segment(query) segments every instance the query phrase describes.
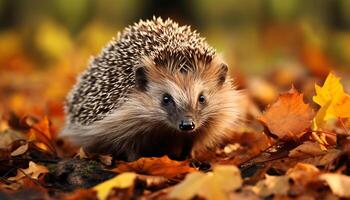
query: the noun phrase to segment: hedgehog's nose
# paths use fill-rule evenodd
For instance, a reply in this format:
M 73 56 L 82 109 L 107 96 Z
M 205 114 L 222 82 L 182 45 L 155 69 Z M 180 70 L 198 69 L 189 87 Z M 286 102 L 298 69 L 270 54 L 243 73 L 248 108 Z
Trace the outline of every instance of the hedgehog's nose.
M 190 131 L 194 129 L 195 127 L 195 125 L 192 119 L 184 119 L 186 120 L 182 120 L 179 126 L 180 130 L 185 131 Z

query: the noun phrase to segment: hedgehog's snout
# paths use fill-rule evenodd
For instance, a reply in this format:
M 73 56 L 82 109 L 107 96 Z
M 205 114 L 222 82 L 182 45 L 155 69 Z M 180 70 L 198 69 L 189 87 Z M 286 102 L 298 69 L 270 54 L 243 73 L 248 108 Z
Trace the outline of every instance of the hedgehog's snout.
M 184 118 L 184 119 L 180 121 L 179 128 L 182 131 L 191 131 L 195 129 L 195 124 L 192 118 L 191 117 L 188 117 Z

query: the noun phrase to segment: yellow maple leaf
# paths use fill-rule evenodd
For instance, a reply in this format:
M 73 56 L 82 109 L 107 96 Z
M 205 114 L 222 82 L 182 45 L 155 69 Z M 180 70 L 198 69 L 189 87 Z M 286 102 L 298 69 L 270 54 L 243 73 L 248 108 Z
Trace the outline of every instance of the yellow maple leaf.
M 175 186 L 173 190 L 169 193 L 169 198 L 182 199 L 190 199 L 197 195 L 209 200 L 219 199 L 224 200 L 228 199 L 228 192 L 232 191 L 241 187 L 242 183 L 242 179 L 238 168 L 234 166 L 224 165 L 218 165 L 213 168 L 213 172 L 206 173 L 198 172 L 194 172 L 189 174 L 183 182 Z
M 315 102 L 321 106 L 323 106 L 328 103 L 327 102 L 332 100 L 336 97 L 343 94 L 344 92 L 343 87 L 340 82 L 340 78 L 336 77 L 334 74 L 330 73 L 326 79 L 323 86 L 321 87 L 316 84 L 315 87 L 316 93 L 317 95 L 313 97 L 314 102 Z
M 121 174 L 120 174 L 117 176 L 104 182 L 97 185 L 93 188 L 96 192 L 97 190 L 97 195 L 99 200 L 103 200 L 107 198 L 109 193 L 112 188 L 128 188 L 132 186 L 133 186 L 136 177 L 136 173 L 126 172 Z
M 331 73 L 330 73 L 327 78 L 323 86 L 321 87 L 316 84 L 315 86 L 316 94 L 313 98 L 314 102 L 321 106 L 321 107 L 316 116 L 314 122 L 313 129 L 316 129 L 321 126 L 323 122 L 330 119 L 341 118 L 350 118 L 350 98 L 349 94 L 345 93 L 342 85 L 340 82 L 340 78 Z

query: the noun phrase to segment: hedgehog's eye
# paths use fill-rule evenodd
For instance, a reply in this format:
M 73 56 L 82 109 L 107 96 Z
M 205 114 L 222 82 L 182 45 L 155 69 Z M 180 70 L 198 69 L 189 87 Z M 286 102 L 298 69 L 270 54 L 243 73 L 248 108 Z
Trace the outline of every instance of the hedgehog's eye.
M 164 94 L 163 99 L 162 100 L 164 105 L 167 105 L 171 103 L 172 102 L 172 98 L 171 95 L 168 94 Z
M 198 99 L 199 103 L 204 104 L 206 100 L 205 96 L 202 94 L 201 94 Z

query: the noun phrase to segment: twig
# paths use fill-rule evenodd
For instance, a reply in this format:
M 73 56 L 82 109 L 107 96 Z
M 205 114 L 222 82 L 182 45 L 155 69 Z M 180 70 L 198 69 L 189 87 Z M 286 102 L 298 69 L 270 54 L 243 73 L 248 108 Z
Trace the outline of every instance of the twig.
M 262 153 L 265 153 L 272 148 L 276 146 L 277 143 L 278 145 L 279 140 L 277 140 L 276 143 L 270 146 L 269 146 L 263 150 L 258 154 L 241 163 L 242 164 L 239 164 L 240 167 L 243 166 L 248 163 L 260 156 Z
M 340 118 L 338 118 L 346 134 L 349 135 L 349 133 L 342 119 Z
M 6 180 L 6 178 L 2 177 L 0 177 L 0 181 L 5 183 L 6 184 L 11 184 L 11 181 Z
M 22 169 L 18 168 L 18 170 L 22 173 L 33 182 L 39 186 L 45 188 L 46 188 L 45 185 L 41 184 L 38 180 L 34 179 L 23 171 Z
M 8 158 L 4 159 L 0 159 L 0 162 L 9 161 L 32 161 L 36 162 L 49 163 L 56 163 L 60 160 L 54 160 L 38 159 L 22 158 Z M 13 167 L 15 167 L 14 165 Z

